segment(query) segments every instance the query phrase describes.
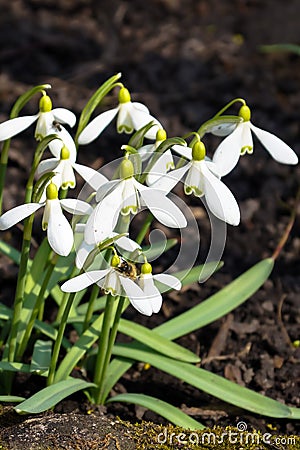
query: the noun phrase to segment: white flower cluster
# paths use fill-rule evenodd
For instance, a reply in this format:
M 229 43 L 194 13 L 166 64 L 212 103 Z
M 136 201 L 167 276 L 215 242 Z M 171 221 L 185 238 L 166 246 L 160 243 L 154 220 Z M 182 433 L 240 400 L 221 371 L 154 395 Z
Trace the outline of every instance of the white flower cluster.
M 132 252 L 141 250 L 139 245 L 127 236 L 117 236 L 116 227 L 120 216 L 136 215 L 142 207 L 148 208 L 155 218 L 167 227 L 184 228 L 187 223 L 183 213 L 167 196 L 180 180 L 184 180 L 184 190 L 187 195 L 193 194 L 197 197 L 204 197 L 209 208 L 214 215 L 229 224 L 237 226 L 240 221 L 239 207 L 233 195 L 221 178 L 233 170 L 242 154 L 253 152 L 252 131 L 274 159 L 283 164 L 296 164 L 298 159 L 294 151 L 276 136 L 253 125 L 250 120 L 250 110 L 246 103 L 242 106 L 236 120 L 232 122 L 231 116 L 221 116 L 220 121 L 212 119 L 208 132 L 224 137 L 211 159 L 207 157 L 203 140 L 195 132 L 189 146 L 183 139 L 181 144 L 163 146 L 168 136 L 159 121 L 152 116 L 145 105 L 132 101 L 128 89 L 121 87 L 119 91 L 119 104 L 116 108 L 103 112 L 86 125 L 78 136 L 78 145 L 84 145 L 94 141 L 113 120 L 117 117 L 117 132 L 131 133 L 145 128 L 144 138 L 153 142 L 132 150 L 142 163 L 148 165 L 144 177 L 136 173 L 126 145 L 125 154 L 118 171 L 118 179 L 109 180 L 97 171 L 76 162 L 77 150 L 74 140 L 63 124 L 74 127 L 77 119 L 72 112 L 63 108 L 52 109 L 51 99 L 45 92 L 41 98 L 39 112 L 33 116 L 18 117 L 0 124 L 0 141 L 7 140 L 26 129 L 36 121 L 35 137 L 38 141 L 54 133 L 58 137 L 48 144 L 53 158 L 41 161 L 36 172 L 37 179 L 49 172 L 54 173 L 39 201 L 18 206 L 0 216 L 0 230 L 6 230 L 44 206 L 42 229 L 46 230 L 50 247 L 59 255 L 66 256 L 72 251 L 74 243 L 74 231 L 61 210 L 84 217 L 84 223 L 77 225 L 76 232 L 81 232 L 82 242 L 76 257 L 76 266 L 82 269 L 90 253 L 107 240 L 112 240 L 115 252 L 105 268 L 87 271 L 65 282 L 61 289 L 66 292 L 75 292 L 95 283 L 113 295 L 125 294 L 139 312 L 148 315 L 159 311 L 162 301 L 161 295 L 156 285 L 156 281 L 173 289 L 180 289 L 181 283 L 173 276 L 165 274 L 152 275 L 152 267 L 146 260 L 138 274 L 132 263 L 121 258 L 116 252 L 116 248 Z M 95 204 L 75 199 L 59 199 L 59 191 L 76 187 L 75 170 L 95 191 Z M 176 168 L 173 152 L 180 155 L 180 164 Z

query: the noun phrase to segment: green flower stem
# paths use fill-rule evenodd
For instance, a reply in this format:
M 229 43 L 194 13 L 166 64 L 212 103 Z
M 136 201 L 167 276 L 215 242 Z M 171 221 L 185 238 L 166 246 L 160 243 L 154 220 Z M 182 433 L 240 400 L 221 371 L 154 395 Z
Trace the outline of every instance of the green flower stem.
M 242 103 L 242 105 L 246 105 L 246 103 L 244 99 L 240 98 L 235 98 L 237 99 L 234 99 L 227 104 L 219 111 L 215 114 L 214 118 L 219 117 L 221 115 L 234 104 L 237 103 Z
M 45 293 L 50 279 L 57 262 L 58 255 L 55 253 L 49 265 L 44 279 L 38 296 L 33 309 L 31 315 L 29 322 L 26 327 L 26 330 L 22 341 L 19 346 L 17 353 L 17 360 L 21 359 L 29 341 L 35 321 L 41 309 L 43 310 L 44 300 Z
M 91 321 L 94 309 L 95 302 L 97 298 L 99 292 L 99 288 L 97 284 L 94 284 L 92 290 L 90 298 L 88 303 L 88 307 L 86 313 L 83 325 L 83 328 L 82 333 L 88 328 Z
M 154 218 L 152 214 L 153 213 L 148 213 L 148 215 L 145 220 L 136 239 L 136 241 L 140 246 L 142 242 L 151 225 Z
M 112 319 L 114 304 L 117 299 L 110 294 L 108 294 L 105 308 L 104 312 L 104 316 L 102 326 L 99 343 L 97 356 L 96 361 L 94 377 L 94 382 L 97 386 L 95 394 L 95 403 L 99 402 L 102 389 L 103 375 L 106 371 L 105 364 L 108 347 L 110 338 L 110 330 Z
M 47 385 L 53 384 L 58 359 L 64 334 L 67 323 L 68 316 L 70 312 L 76 293 L 74 292 L 69 295 L 65 307 L 61 320 L 59 327 L 57 337 L 54 346 L 48 374 Z
M 3 193 L 4 186 L 7 167 L 8 161 L 8 156 L 10 145 L 10 139 L 9 139 L 4 142 L 0 158 L 0 216 L 2 213 Z
M 68 299 L 69 294 L 68 293 L 64 293 L 62 299 L 61 303 L 60 303 L 58 311 L 55 322 L 57 324 L 61 322 Z M 72 272 L 70 275 L 70 279 L 74 277 L 78 274 L 78 269 L 75 267 L 74 267 Z
M 13 315 L 11 327 L 11 333 L 9 339 L 9 361 L 13 362 L 15 357 L 17 344 L 17 338 L 18 330 L 21 319 L 24 297 L 26 279 L 30 248 L 34 215 L 33 213 L 30 217 L 25 220 L 24 227 L 23 238 L 20 262 L 17 283 L 16 291 L 13 310 Z
M 106 352 L 101 378 L 101 381 L 99 385 L 99 389 L 96 396 L 96 404 L 104 404 L 106 399 L 104 395 L 104 383 L 107 371 L 107 369 L 111 359 L 112 351 L 116 338 L 119 324 L 125 300 L 125 297 L 120 297 L 115 315 L 114 321 L 112 327 L 110 334 Z

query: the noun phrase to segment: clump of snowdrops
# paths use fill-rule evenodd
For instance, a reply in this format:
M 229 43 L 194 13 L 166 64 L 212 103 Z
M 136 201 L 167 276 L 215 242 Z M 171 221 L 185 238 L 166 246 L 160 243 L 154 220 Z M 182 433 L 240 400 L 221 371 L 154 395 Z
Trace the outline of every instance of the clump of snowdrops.
M 32 163 L 24 195 L 24 203 L 4 212 L 0 217 L 0 230 L 7 230 L 20 222 L 24 223 L 22 249 L 17 249 L 2 239 L 0 243 L 0 251 L 9 256 L 19 267 L 13 304 L 9 306 L 0 303 L 0 315 L 2 359 L 0 363 L 0 401 L 17 402 L 15 409 L 20 412 L 35 413 L 47 410 L 64 398 L 82 389 L 92 403 L 103 404 L 113 401 L 135 403 L 155 411 L 172 422 L 192 429 L 203 428 L 201 424 L 171 404 L 143 394 L 129 393 L 109 397 L 113 386 L 136 361 L 151 365 L 219 398 L 247 410 L 273 417 L 295 417 L 300 414 L 297 410 L 238 385 L 199 367 L 200 357 L 172 341 L 220 318 L 249 298 L 264 282 L 271 273 L 277 253 L 259 262 L 217 293 L 180 315 L 151 330 L 121 316 L 130 304 L 140 314 L 149 315 L 160 313 L 164 293 L 197 281 L 202 282 L 222 265 L 220 261 L 226 237 L 225 224 L 238 227 L 241 213 L 236 199 L 222 179 L 236 167 L 241 156 L 250 158 L 254 148 L 252 134 L 260 141 L 257 151 L 264 147 L 278 163 L 295 165 L 298 161 L 295 152 L 278 137 L 254 125 L 251 118 L 251 109 L 243 98 L 234 99 L 194 131 L 182 137 L 169 137 L 163 125 L 152 115 L 144 104 L 133 101 L 127 88 L 120 82 L 121 74 L 117 74 L 106 81 L 88 101 L 79 118 L 76 132 L 72 133 L 77 121 L 74 113 L 62 107 L 53 108 L 48 85 L 36 86 L 18 98 L 7 121 L 0 124 L 1 157 L 0 178 L 0 211 L 2 206 L 11 139 L 35 123 L 36 150 L 32 156 Z M 78 162 L 82 147 L 98 140 L 109 125 L 124 137 L 119 159 L 112 164 L 109 178 L 103 167 L 97 171 Z M 195 265 L 199 243 L 198 224 L 188 214 L 189 210 L 184 198 L 189 195 L 199 198 L 199 207 L 204 204 L 213 228 L 218 229 L 218 240 L 212 237 L 211 252 L 204 265 Z M 194 226 L 192 248 L 183 238 L 179 252 L 186 264 L 179 272 L 176 265 L 159 273 L 156 262 L 159 256 L 178 243 L 177 235 Z M 17 372 L 39 375 L 45 380 L 45 387 L 28 399 L 14 396 L 14 379 Z M 31 251 L 33 223 L 36 215 L 46 236 L 35 253 Z M 175 237 L 157 239 L 149 244 L 148 235 L 156 222 L 173 231 Z M 95 110 L 113 90 L 119 96 L 116 107 L 97 114 Z M 206 149 L 205 136 L 208 132 L 220 137 L 220 143 L 216 150 Z M 21 115 L 22 109 L 38 97 L 39 106 L 36 115 Z M 57 317 L 51 324 L 47 319 L 47 304 L 50 299 L 57 304 Z M 143 210 L 148 210 L 135 235 L 132 231 L 131 220 Z M 79 197 L 71 197 L 79 176 L 86 184 Z M 131 343 L 121 344 L 116 342 L 117 332 L 132 337 Z M 77 333 L 76 343 L 71 343 L 67 337 L 71 329 Z M 183 194 L 179 197 L 174 194 L 174 187 L 183 183 Z M 236 115 L 227 113 L 231 108 Z

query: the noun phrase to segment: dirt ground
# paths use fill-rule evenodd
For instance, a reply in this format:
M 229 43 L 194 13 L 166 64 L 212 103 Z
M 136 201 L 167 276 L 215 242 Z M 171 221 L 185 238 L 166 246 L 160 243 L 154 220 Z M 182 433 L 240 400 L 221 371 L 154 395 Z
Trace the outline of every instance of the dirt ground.
M 146 103 L 154 116 L 158 117 L 168 131 L 169 136 L 180 135 L 196 129 L 232 98 L 243 97 L 253 110 L 253 122 L 258 126 L 277 134 L 300 155 L 299 135 L 300 127 L 300 57 L 292 52 L 265 53 L 260 46 L 281 43 L 300 44 L 300 3 L 296 0 L 235 0 L 231 1 L 203 0 L 102 1 L 92 0 L 15 0 L 8 2 L 0 1 L 0 122 L 7 119 L 10 109 L 17 96 L 36 84 L 49 83 L 53 86 L 51 93 L 55 105 L 70 108 L 78 115 L 88 98 L 103 81 L 119 71 L 134 100 Z M 300 240 L 298 215 L 288 241 L 277 261 L 274 272 L 259 292 L 228 316 L 178 341 L 200 354 L 204 368 L 292 406 L 300 406 L 299 393 L 300 380 L 299 373 L 300 350 L 290 344 L 300 337 L 299 297 L 300 293 Z M 289 221 L 289 208 L 293 205 L 299 186 L 300 167 L 284 166 L 274 162 L 256 140 L 254 156 L 242 159 L 238 168 L 225 180 L 240 204 L 242 218 L 240 227 L 228 227 L 228 237 L 223 257 L 224 267 L 203 285 L 192 286 L 180 294 L 166 298 L 161 313 L 150 318 L 137 317 L 131 309 L 126 312 L 127 316 L 151 328 L 204 300 L 262 258 L 272 255 Z M 225 404 L 153 368 L 146 371 L 136 365 L 123 377 L 115 388 L 115 392 L 142 392 L 166 400 L 188 412 L 207 426 L 221 426 L 234 425 L 240 420 L 261 431 L 275 430 L 279 433 L 296 434 L 300 427 L 296 422 L 256 416 Z M 29 160 L 20 141 L 17 137 L 12 145 L 4 204 L 5 210 L 22 202 L 23 193 L 19 186 L 25 183 Z M 101 139 L 81 149 L 78 161 L 96 168 L 120 155 L 121 138 L 115 138 L 112 130 L 108 129 Z M 142 419 L 165 424 L 164 420 L 151 412 L 123 404 L 115 404 L 107 408 L 107 414 L 134 422 Z M 6 258 L 0 257 L 0 302 L 9 303 L 16 269 Z M 55 408 L 57 413 L 86 413 L 89 407 L 84 398 L 78 395 Z M 204 254 L 208 239 L 208 226 L 202 214 L 198 214 Z M 3 237 L 9 242 L 20 243 L 20 231 L 14 229 Z M 199 213 L 202 204 L 194 199 L 189 199 L 190 206 Z M 208 136 L 207 147 L 215 148 L 218 138 Z M 27 107 L 27 114 L 36 112 L 35 102 Z M 219 330 L 225 331 L 221 340 Z M 9 426 L 2 423 L 4 431 Z

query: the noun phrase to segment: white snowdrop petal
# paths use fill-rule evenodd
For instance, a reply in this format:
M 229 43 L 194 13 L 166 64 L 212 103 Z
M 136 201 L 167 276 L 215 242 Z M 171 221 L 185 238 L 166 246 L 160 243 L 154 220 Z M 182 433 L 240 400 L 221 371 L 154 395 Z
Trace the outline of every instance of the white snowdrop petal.
M 61 205 L 65 210 L 74 215 L 75 214 L 81 215 L 92 214 L 93 210 L 92 206 L 85 202 L 81 200 L 77 199 L 63 199 L 61 200 L 60 201 Z
M 190 160 L 192 159 L 192 148 L 190 147 L 177 144 L 176 144 L 172 146 L 172 150 L 184 157 Z
M 149 114 L 149 110 L 147 106 L 142 103 L 138 102 L 134 102 L 130 103 L 132 104 L 134 108 Z
M 37 168 L 36 174 L 39 179 L 43 174 L 54 171 L 58 166 L 60 162 L 60 160 L 56 158 L 49 158 L 51 159 L 44 160 L 40 162 Z
M 29 116 L 23 116 L 8 120 L 0 124 L 0 141 L 3 141 L 8 139 L 12 137 L 25 130 L 26 129 L 38 119 L 39 115 L 40 114 L 35 114 L 37 115 Z
M 47 205 L 48 203 L 50 211 L 49 214 L 49 220 L 47 228 L 47 236 L 50 247 L 58 254 L 62 256 L 67 256 L 71 251 L 73 246 L 74 238 L 72 229 L 68 221 L 65 216 L 64 216 L 60 205 L 59 200 L 47 200 Z
M 183 177 L 190 167 L 190 163 L 189 163 L 184 166 L 178 169 L 173 170 L 170 172 L 161 177 L 152 185 L 151 184 L 151 189 L 161 190 L 164 194 L 168 194 L 177 184 Z
M 168 286 L 172 289 L 176 290 L 180 290 L 181 288 L 181 283 L 176 277 L 169 274 L 155 274 L 157 275 L 153 275 L 154 280 L 156 280 L 161 283 Z
M 152 312 L 154 313 L 158 313 L 161 308 L 162 304 L 162 295 L 154 284 L 153 276 L 150 273 L 149 276 L 145 275 L 140 277 L 139 284 L 151 306 Z
M 133 124 L 135 130 L 139 130 L 140 129 L 151 122 L 154 122 L 153 126 L 150 129 L 145 135 L 146 138 L 155 140 L 156 139 L 156 135 L 158 130 L 163 128 L 163 127 L 160 122 L 148 113 L 145 112 L 138 108 L 134 107 L 131 113 L 131 116 Z
M 293 165 L 298 163 L 298 158 L 295 152 L 284 142 L 279 138 L 271 133 L 261 129 L 251 124 L 251 128 L 252 130 L 265 148 L 276 161 L 283 164 L 293 164 Z
M 89 167 L 77 163 L 73 163 L 73 167 L 80 176 L 96 191 L 98 190 L 100 186 L 101 186 L 109 180 L 103 175 L 97 171 Z
M 80 245 L 76 252 L 75 264 L 77 268 L 81 269 L 83 266 L 90 252 L 94 249 L 94 245 L 89 245 L 83 240 Z M 76 231 L 78 231 L 77 228 L 76 226 Z
M 167 151 L 163 153 L 153 165 L 147 176 L 147 184 L 151 185 L 155 183 L 159 178 L 167 173 L 170 169 L 174 169 L 174 163 L 172 154 L 170 150 L 167 150 Z
M 3 214 L 0 218 L 0 231 L 5 230 L 16 224 L 21 221 L 25 218 L 29 216 L 43 206 L 45 206 L 43 204 L 35 203 L 28 203 L 26 204 L 20 205 L 10 210 Z
M 87 272 L 86 272 L 71 279 L 67 281 L 61 286 L 61 290 L 64 292 L 77 292 L 84 289 L 93 284 L 96 283 L 105 276 L 110 269 L 106 269 L 104 270 L 98 270 Z
M 186 177 L 185 182 L 185 191 L 187 194 L 191 194 L 193 192 L 195 196 L 200 197 L 204 194 L 204 181 L 203 176 L 201 170 L 202 162 L 198 161 L 192 161 L 191 165 Z
M 162 191 L 155 189 L 150 188 L 147 190 L 140 191 L 141 196 L 144 202 L 148 208 L 158 221 L 167 226 L 173 228 L 182 228 L 186 226 L 187 222 L 185 217 L 181 211 L 171 200 L 166 197 Z
M 106 127 L 107 127 L 117 114 L 119 110 L 119 107 L 106 111 L 101 114 L 93 119 L 84 129 L 79 135 L 78 142 L 80 145 L 84 145 L 88 144 L 96 139 Z
M 153 144 L 148 144 L 143 146 L 138 149 L 139 156 L 141 157 L 141 161 L 144 162 L 148 160 L 153 154 L 153 153 L 155 150 L 155 145 Z
M 72 137 L 68 131 L 62 126 L 60 126 L 60 130 L 58 130 L 54 127 L 52 126 L 50 130 L 48 130 L 48 134 L 52 134 L 50 133 L 56 134 L 61 138 L 59 139 L 55 139 L 49 143 L 49 148 L 51 152 L 56 158 L 60 159 L 62 147 L 65 146 L 69 150 L 70 154 L 69 159 L 73 162 L 75 162 L 77 156 L 77 152 L 75 143 Z
M 129 238 L 126 236 L 122 236 L 115 241 L 115 245 L 120 248 L 126 251 L 131 252 L 133 251 L 141 248 L 140 245 L 133 240 Z M 117 235 L 117 233 L 113 233 L 113 237 L 115 235 Z
M 76 122 L 76 115 L 71 111 L 65 108 L 54 108 L 52 111 L 54 117 L 58 122 L 67 124 L 71 127 L 75 127 L 74 126 Z
M 232 225 L 238 225 L 240 221 L 240 212 L 239 207 L 233 195 L 226 185 L 219 179 L 209 171 L 209 169 L 203 164 L 202 172 L 205 179 L 205 197 L 209 208 L 214 215 L 220 219 Z
M 142 290 L 138 285 L 134 283 L 134 281 L 129 278 L 127 278 L 120 276 L 119 278 L 122 286 L 133 307 L 140 313 L 148 316 L 152 316 L 152 308 L 150 303 Z
M 101 201 L 115 189 L 120 184 L 122 180 L 118 179 L 116 180 L 114 180 L 108 181 L 100 186 L 101 187 L 97 190 L 96 197 L 96 201 L 99 202 Z M 121 200 L 121 189 L 119 193 Z
M 117 120 L 117 129 L 118 133 L 123 133 L 121 132 L 130 133 L 134 130 L 134 125 L 132 119 L 132 105 L 131 101 L 126 103 L 121 103 L 119 107 L 119 110 Z
M 237 164 L 239 160 L 242 146 L 242 141 L 243 127 L 245 123 L 240 123 L 234 131 L 221 142 L 214 153 L 212 161 L 216 164 L 220 176 L 224 176 L 231 172 Z

